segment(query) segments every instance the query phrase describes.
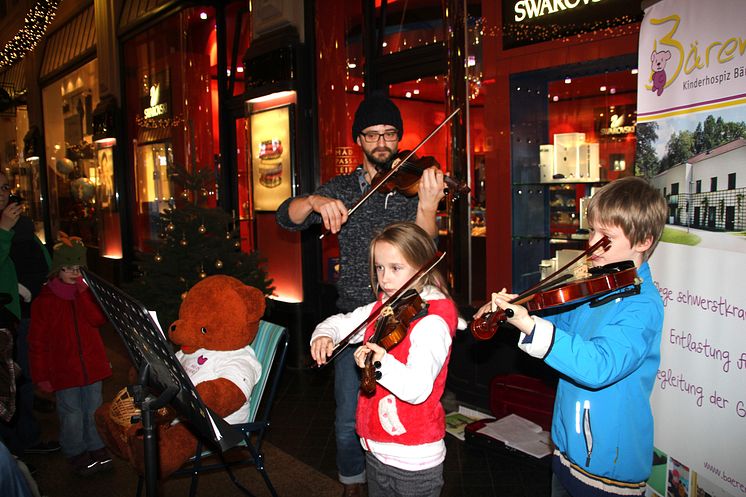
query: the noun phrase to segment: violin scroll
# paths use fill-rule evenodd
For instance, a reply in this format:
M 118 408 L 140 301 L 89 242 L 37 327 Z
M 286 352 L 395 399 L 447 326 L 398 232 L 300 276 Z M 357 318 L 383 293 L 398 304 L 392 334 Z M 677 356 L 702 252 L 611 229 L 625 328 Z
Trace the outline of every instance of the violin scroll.
M 381 373 L 375 369 L 372 358 L 373 354 L 370 352 L 366 358 L 365 366 L 362 371 L 360 388 L 364 394 L 369 396 L 374 394 L 376 389 L 376 381 L 381 378 Z
M 469 327 L 472 334 L 477 340 L 489 340 L 495 335 L 501 323 L 505 321 L 507 317 L 505 313 L 499 309 L 494 312 L 489 312 L 484 314 L 470 323 Z

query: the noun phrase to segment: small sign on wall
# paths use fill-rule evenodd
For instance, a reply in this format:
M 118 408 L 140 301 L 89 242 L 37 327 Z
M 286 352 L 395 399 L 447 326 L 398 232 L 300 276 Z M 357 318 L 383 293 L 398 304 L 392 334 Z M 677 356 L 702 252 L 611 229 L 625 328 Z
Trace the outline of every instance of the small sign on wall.
M 293 148 L 291 128 L 293 104 L 257 112 L 251 114 L 251 137 L 252 179 L 255 211 L 275 211 L 283 201 L 292 195 L 293 167 L 294 158 L 292 152 Z
M 335 147 L 335 175 L 342 175 L 351 173 L 357 167 L 357 162 L 355 159 L 353 147 Z

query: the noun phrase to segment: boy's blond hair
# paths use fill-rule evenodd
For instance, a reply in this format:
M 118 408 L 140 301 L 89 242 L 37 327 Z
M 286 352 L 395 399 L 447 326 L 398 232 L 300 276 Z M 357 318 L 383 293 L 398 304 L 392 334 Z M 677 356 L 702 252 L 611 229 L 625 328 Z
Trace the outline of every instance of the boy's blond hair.
M 386 242 L 397 248 L 408 263 L 418 270 L 433 258 L 437 250 L 436 246 L 432 238 L 420 227 L 416 224 L 411 222 L 396 222 L 385 227 L 382 232 L 374 237 L 370 244 L 369 253 L 371 286 L 378 293 L 378 283 L 376 275 L 374 252 L 376 243 L 381 242 Z M 420 279 L 414 287 L 419 291 L 424 285 L 434 285 L 448 297 L 449 295 L 446 282 L 438 268 L 436 267 Z
M 643 261 L 647 261 L 655 249 L 662 234 L 668 213 L 667 204 L 661 193 L 644 179 L 639 177 L 632 176 L 618 179 L 606 185 L 593 195 L 589 201 L 587 210 L 588 220 L 592 225 L 615 226 L 620 228 L 633 246 L 639 243 L 645 242 L 648 238 L 652 238 L 652 244 L 643 254 Z

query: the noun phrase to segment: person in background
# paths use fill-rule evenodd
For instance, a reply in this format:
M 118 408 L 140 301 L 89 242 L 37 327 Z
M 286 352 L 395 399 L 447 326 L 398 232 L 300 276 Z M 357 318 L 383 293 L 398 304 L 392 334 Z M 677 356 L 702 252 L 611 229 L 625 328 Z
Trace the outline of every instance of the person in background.
M 350 174 L 334 177 L 311 194 L 288 198 L 278 209 L 276 218 L 279 225 L 287 230 L 302 230 L 319 223 L 338 236 L 340 256 L 337 309 L 341 312 L 348 312 L 374 301 L 375 295 L 367 278 L 367 251 L 374 233 L 390 223 L 398 221 L 414 221 L 434 239 L 438 234 L 436 219 L 438 204 L 444 196 L 443 173 L 435 166 L 424 171 L 419 183 L 418 195 L 410 198 L 394 191 L 388 194 L 376 192 L 350 217 L 347 211 L 371 188 L 371 184 L 378 171 L 387 169 L 398 152 L 398 146 L 403 134 L 403 124 L 399 109 L 389 98 L 374 93 L 362 101 L 355 114 L 351 135 L 363 152 L 363 163 Z M 337 449 L 336 459 L 340 482 L 344 485 L 344 496 L 352 497 L 360 495 L 366 480 L 364 455 L 355 432 L 355 416 L 359 383 L 359 375 L 353 359 L 354 347 L 350 347 L 335 359 L 335 433 Z M 322 343 L 312 343 L 310 347 L 328 347 L 329 337 L 317 337 Z
M 0 440 L 0 494 L 4 497 L 39 497 L 38 487 L 26 465 L 9 452 L 4 443 Z M 15 402 L 16 398 L 16 376 L 20 371 L 18 365 L 12 360 L 13 339 L 11 331 L 7 328 L 0 326 L 0 420 L 7 422 L 14 416 L 16 406 Z M 10 295 L 0 292 L 0 305 L 10 301 Z
M 49 280 L 32 304 L 29 338 L 29 356 L 33 382 L 43 391 L 54 392 L 60 424 L 60 441 L 63 453 L 68 459 L 74 471 L 84 476 L 112 467 L 112 460 L 97 432 L 94 420 L 95 410 L 102 404 L 102 380 L 113 374 L 98 329 L 108 321 L 81 276 L 81 269 L 86 263 L 86 248 L 79 237 L 69 237 L 60 231 L 60 240 L 54 247 L 53 263 Z
M 593 245 L 605 235 L 611 243 L 610 248 L 590 254 L 590 265 L 598 267 L 631 260 L 641 281 L 639 292 L 631 288 L 624 288 L 546 318 L 529 315 L 524 306 L 508 303 L 517 296 L 502 291 L 493 295 L 492 302 L 478 310 L 477 317 L 492 308 L 510 309 L 513 315 L 506 320 L 520 330 L 519 347 L 530 355 L 541 359 L 560 374 L 553 413 L 552 438 L 554 443 L 552 497 L 600 497 L 644 495 L 653 460 L 653 420 L 650 398 L 660 362 L 660 344 L 663 321 L 663 303 L 653 281 L 648 261 L 662 234 L 668 210 L 663 196 L 641 177 L 626 177 L 609 183 L 593 195 L 587 209 L 591 234 L 589 244 Z
M 366 356 L 371 353 L 377 385 L 372 395 L 361 393 L 358 400 L 356 425 L 361 444 L 365 450 L 369 497 L 409 496 L 414 497 L 439 497 L 443 484 L 443 462 L 445 458 L 445 413 L 441 404 L 452 341 L 459 320 L 456 305 L 449 296 L 444 278 L 437 269 L 432 269 L 412 285 L 426 305 L 408 324 L 406 336 L 389 350 L 369 341 L 376 328 L 376 321 L 357 333 L 366 342 L 354 351 L 355 363 L 361 368 L 365 367 Z M 333 346 L 378 310 L 418 272 L 436 254 L 436 247 L 429 235 L 415 224 L 405 222 L 391 224 L 372 240 L 369 251 L 371 284 L 379 293 L 378 301 L 358 308 L 350 313 L 331 316 L 317 326 L 313 337 L 327 336 L 331 341 L 314 340 L 311 354 L 318 364 L 323 364 L 332 352 Z M 385 319 L 382 312 L 378 319 Z
M 13 357 L 21 368 L 17 376 L 16 409 L 13 417 L 0 423 L 0 437 L 11 452 L 19 456 L 32 453 L 50 453 L 60 450 L 58 441 L 42 441 L 40 425 L 34 414 L 34 388 L 30 378 L 28 359 L 28 331 L 30 319 L 30 303 L 38 293 L 46 279 L 51 262 L 47 250 L 36 236 L 33 221 L 23 214 L 23 204 L 16 198 L 11 198 L 11 186 L 5 174 L 0 174 L 0 255 L 0 291 L 9 295 L 10 301 L 5 304 L 0 314 L 0 325 L 13 330 L 15 335 Z

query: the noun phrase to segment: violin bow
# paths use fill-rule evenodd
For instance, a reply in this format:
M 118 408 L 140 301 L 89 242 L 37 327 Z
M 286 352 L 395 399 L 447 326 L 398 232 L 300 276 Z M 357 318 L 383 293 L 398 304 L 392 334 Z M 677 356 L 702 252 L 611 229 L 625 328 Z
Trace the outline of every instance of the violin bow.
M 436 252 L 434 256 L 426 263 L 398 290 L 381 306 L 360 324 L 349 333 L 333 347 L 332 355 L 328 358 L 325 364 L 319 365 L 315 363 L 310 367 L 315 368 L 320 368 L 329 363 L 346 348 L 350 340 L 355 334 L 375 320 L 377 320 L 381 312 L 395 303 L 412 287 L 425 275 L 428 273 L 442 261 L 447 252 Z
M 372 187 L 357 201 L 355 205 L 348 210 L 348 217 L 350 216 L 374 193 L 395 173 L 401 165 L 407 162 L 416 152 L 420 148 L 430 139 L 448 122 L 462 109 L 460 107 L 455 110 L 436 127 L 433 131 L 411 150 L 409 154 L 405 156 L 405 158 L 401 160 L 386 173 L 376 185 Z M 324 236 L 330 231 L 326 230 L 318 237 L 323 240 Z

